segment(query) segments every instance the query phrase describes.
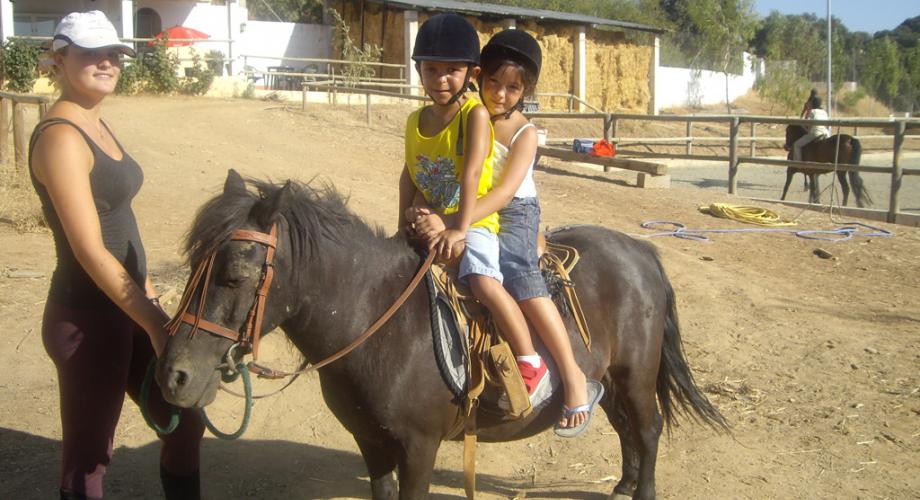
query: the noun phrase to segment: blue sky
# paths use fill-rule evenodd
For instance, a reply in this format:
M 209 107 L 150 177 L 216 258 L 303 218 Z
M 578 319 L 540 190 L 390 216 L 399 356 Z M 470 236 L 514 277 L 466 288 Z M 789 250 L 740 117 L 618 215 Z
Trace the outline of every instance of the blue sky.
M 888 29 L 893 29 L 906 19 L 920 15 L 920 0 L 831 0 L 831 14 L 842 21 L 849 31 L 865 31 L 871 33 Z M 785 14 L 795 14 L 812 13 L 821 18 L 826 18 L 827 0 L 754 0 L 755 10 L 763 16 L 767 16 L 773 9 Z

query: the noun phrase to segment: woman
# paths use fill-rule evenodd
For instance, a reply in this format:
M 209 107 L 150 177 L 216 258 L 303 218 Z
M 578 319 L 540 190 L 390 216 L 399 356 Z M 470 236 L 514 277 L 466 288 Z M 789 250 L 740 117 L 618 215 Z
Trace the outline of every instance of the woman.
M 68 14 L 56 28 L 51 49 L 53 72 L 62 94 L 34 130 L 30 144 L 30 174 L 54 239 L 58 259 L 44 313 L 42 332 L 45 348 L 57 368 L 60 392 L 63 446 L 60 492 L 61 499 L 102 498 L 102 480 L 113 453 L 113 439 L 126 391 L 135 402 L 148 364 L 163 350 L 168 336 L 163 324 L 169 319 L 156 300 L 156 293 L 146 273 L 146 257 L 130 202 L 144 181 L 140 167 L 123 149 L 101 117 L 103 100 L 116 89 L 123 55 L 134 56 L 134 49 L 120 42 L 112 23 L 99 11 Z M 160 476 L 167 499 L 199 499 L 199 447 L 204 427 L 197 412 L 184 411 L 177 431 L 161 438 Z M 150 391 L 149 411 L 158 421 L 165 422 L 170 410 L 157 389 Z

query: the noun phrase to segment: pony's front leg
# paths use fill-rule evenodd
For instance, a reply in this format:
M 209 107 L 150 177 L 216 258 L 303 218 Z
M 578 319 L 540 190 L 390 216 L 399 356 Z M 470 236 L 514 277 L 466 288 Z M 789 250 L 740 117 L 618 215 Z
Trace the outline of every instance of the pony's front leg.
M 398 486 L 394 474 L 397 464 L 393 451 L 395 443 L 388 445 L 355 436 L 356 441 L 366 464 L 370 478 L 371 488 L 371 499 L 376 500 L 396 500 L 398 496 Z
M 399 460 L 399 500 L 416 500 L 428 498 L 429 490 L 436 457 L 440 442 L 439 437 L 417 435 L 403 442 Z
M 795 174 L 795 170 L 791 168 L 787 168 L 786 178 L 781 197 L 781 200 L 785 200 L 786 196 L 794 175 Z

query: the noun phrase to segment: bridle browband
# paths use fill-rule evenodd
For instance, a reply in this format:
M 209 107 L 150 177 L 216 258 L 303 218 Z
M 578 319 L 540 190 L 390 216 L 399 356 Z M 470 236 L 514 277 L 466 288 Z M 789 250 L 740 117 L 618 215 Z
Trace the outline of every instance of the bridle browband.
M 357 338 L 337 352 L 320 361 L 293 372 L 278 371 L 258 364 L 258 348 L 266 298 L 274 275 L 273 260 L 277 243 L 277 224 L 274 223 L 269 234 L 247 230 L 236 230 L 230 235 L 230 240 L 249 241 L 265 245 L 267 250 L 259 287 L 245 322 L 245 330 L 241 332 L 230 329 L 202 318 L 213 265 L 219 247 L 215 247 L 205 259 L 197 265 L 187 284 L 176 315 L 166 326 L 170 336 L 175 335 L 183 322 L 192 327 L 189 337 L 193 336 L 200 330 L 234 341 L 227 353 L 225 366 L 232 370 L 235 365 L 232 355 L 237 347 L 249 348 L 253 355 L 253 361 L 247 363 L 248 370 L 263 378 L 277 379 L 290 376 L 295 377 L 301 374 L 319 369 L 345 356 L 369 338 L 385 324 L 405 302 L 418 285 L 432 264 L 436 253 L 431 251 L 413 278 L 393 304 L 370 326 Z M 196 314 L 189 313 L 188 309 L 192 298 L 203 279 L 202 290 Z

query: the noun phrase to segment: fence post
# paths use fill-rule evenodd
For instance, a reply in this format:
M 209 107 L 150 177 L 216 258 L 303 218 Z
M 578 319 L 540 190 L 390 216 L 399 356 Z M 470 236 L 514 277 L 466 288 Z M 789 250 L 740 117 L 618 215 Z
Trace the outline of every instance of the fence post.
M 368 91 L 368 93 L 366 93 L 366 125 L 370 127 L 371 119 L 371 95 Z
M 10 114 L 10 99 L 6 98 L 0 98 L 0 162 L 5 164 L 8 160 L 9 154 Z
M 737 184 L 736 174 L 737 176 L 738 158 L 737 149 L 738 135 L 740 127 L 740 122 L 739 117 L 732 117 L 730 123 L 729 165 L 729 171 L 728 175 L 729 179 L 728 194 L 736 194 Z
M 308 86 L 306 82 L 302 82 L 301 84 L 302 88 L 302 111 L 306 111 L 307 99 L 307 86 Z
M 750 122 L 750 137 L 751 141 L 750 146 L 750 156 L 752 157 L 756 156 L 756 134 L 755 130 L 756 126 L 756 122 Z
M 903 144 L 906 127 L 906 122 L 900 121 L 895 124 L 893 154 L 892 173 L 890 193 L 889 209 L 886 222 L 895 223 L 897 214 L 900 210 L 899 203 L 899 190 L 901 186 L 903 174 L 900 163 L 901 149 Z
M 618 127 L 618 119 L 614 117 L 612 119 L 611 129 L 611 133 L 612 135 L 611 139 L 617 143 L 619 142 Z
M 688 120 L 686 124 L 686 138 L 687 136 L 686 145 L 686 154 L 688 155 L 692 154 L 692 121 Z
M 23 104 L 15 101 L 13 103 L 13 127 L 14 145 L 15 163 L 18 172 L 24 172 L 27 164 L 26 153 L 26 146 L 25 129 Z

